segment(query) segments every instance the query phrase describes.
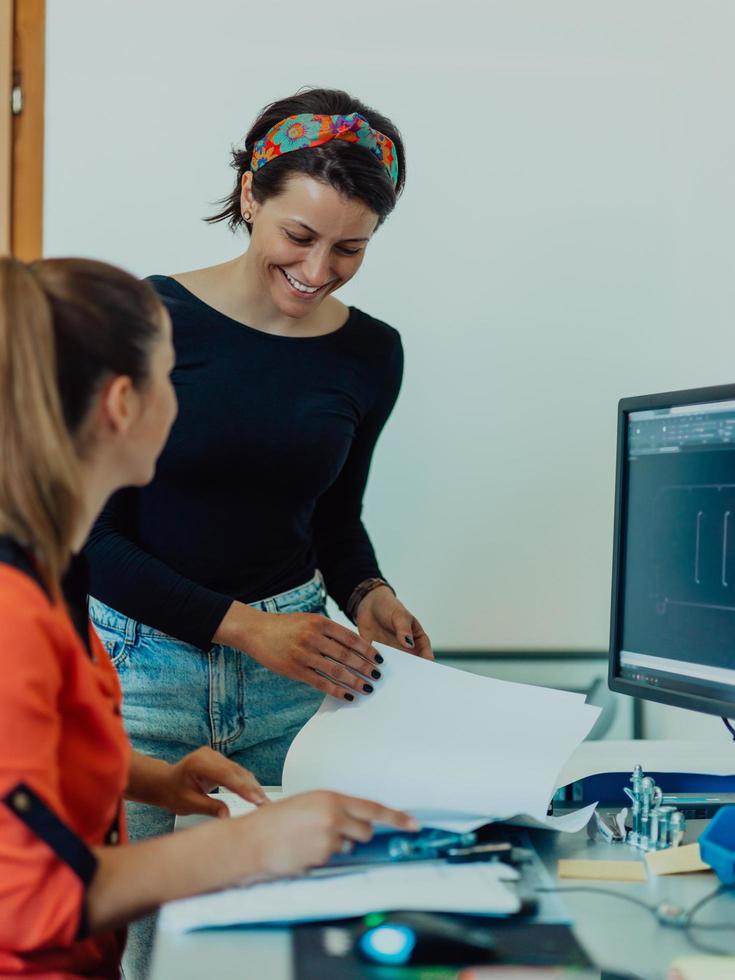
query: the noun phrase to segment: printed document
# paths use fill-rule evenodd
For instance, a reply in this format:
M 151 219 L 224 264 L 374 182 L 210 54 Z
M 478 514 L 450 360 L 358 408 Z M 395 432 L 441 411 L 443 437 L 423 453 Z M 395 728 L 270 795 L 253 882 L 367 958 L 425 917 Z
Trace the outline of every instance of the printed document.
M 348 702 L 327 697 L 318 712 L 297 735 L 286 758 L 283 776 L 283 796 L 323 788 L 372 799 L 411 812 L 427 827 L 463 831 L 500 819 L 573 832 L 586 824 L 595 805 L 560 817 L 547 817 L 547 809 L 565 762 L 594 725 L 600 710 L 586 704 L 583 695 L 497 680 L 446 667 L 376 644 L 383 656 L 382 677 L 373 694 Z M 505 915 L 518 911 L 518 897 L 507 884 L 519 875 L 505 864 L 458 864 L 418 861 L 368 867 L 336 868 L 320 877 L 308 876 L 242 887 L 167 904 L 161 912 L 161 928 L 179 931 L 227 925 L 303 921 L 360 915 L 375 910 L 425 910 Z M 225 798 L 233 814 L 246 812 L 251 806 L 228 794 Z
M 584 695 L 488 678 L 414 657 L 379 644 L 373 644 L 384 657 L 383 677 L 372 693 L 351 703 L 328 697 L 314 717 L 299 731 L 286 757 L 282 786 L 288 795 L 321 787 L 372 799 L 415 814 L 422 824 L 450 830 L 470 829 L 487 822 L 522 817 L 525 824 L 575 832 L 586 824 L 594 807 L 559 817 L 545 816 L 563 766 L 594 725 L 601 709 L 585 704 Z
M 507 916 L 518 911 L 520 904 L 518 895 L 505 884 L 518 879 L 518 872 L 503 863 L 485 863 L 458 865 L 430 862 L 417 862 L 411 865 L 397 864 L 344 873 L 337 872 L 331 877 L 303 877 L 230 889 L 213 894 L 170 903 L 161 910 L 160 927 L 170 931 L 184 932 L 196 929 L 241 924 L 286 923 L 358 916 L 377 910 L 445 911 Z

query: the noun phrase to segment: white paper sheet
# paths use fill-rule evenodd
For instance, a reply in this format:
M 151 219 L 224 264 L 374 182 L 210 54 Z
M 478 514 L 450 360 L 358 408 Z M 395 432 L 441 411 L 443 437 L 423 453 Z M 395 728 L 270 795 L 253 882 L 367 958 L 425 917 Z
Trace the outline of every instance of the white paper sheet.
M 512 823 L 533 828 L 553 829 L 574 832 L 584 827 L 591 817 L 596 805 L 592 804 L 584 808 L 558 816 L 546 816 L 542 822 L 530 817 L 517 816 L 512 819 Z M 239 816 L 257 809 L 254 805 L 231 793 L 219 793 L 216 798 L 226 804 L 232 816 Z M 467 820 L 444 820 L 439 828 L 458 833 L 466 833 L 488 821 L 475 818 Z M 269 796 L 273 803 L 287 796 L 283 792 L 270 789 Z M 377 832 L 391 832 L 394 828 L 376 827 Z
M 600 709 L 586 705 L 581 695 L 482 677 L 425 661 L 380 645 L 384 657 L 383 678 L 373 694 L 351 704 L 329 698 L 296 737 L 285 763 L 283 796 L 322 787 L 370 798 L 413 812 L 425 825 L 463 831 L 494 820 L 519 818 L 528 825 L 573 831 L 585 825 L 595 805 L 559 818 L 545 815 L 563 763 L 592 727 Z M 505 915 L 518 911 L 519 899 L 504 883 L 518 877 L 517 871 L 502 864 L 453 865 L 418 862 L 346 871 L 322 878 L 304 877 L 234 889 L 172 903 L 162 909 L 161 928 L 179 931 L 227 925 L 303 921 L 361 915 L 374 910 L 430 910 Z M 253 807 L 230 794 L 222 796 L 235 816 Z
M 735 755 L 731 740 L 723 728 L 722 739 L 703 741 L 677 740 L 610 740 L 585 742 L 578 746 L 563 767 L 557 781 L 557 789 L 592 775 L 614 772 L 631 773 L 635 764 L 641 764 L 645 772 L 681 772 L 726 775 L 735 775 Z
M 375 692 L 352 703 L 327 697 L 318 712 L 295 737 L 284 765 L 283 786 L 288 795 L 321 787 L 373 799 L 412 812 L 426 825 L 449 829 L 466 829 L 493 820 L 507 820 L 521 814 L 534 819 L 536 825 L 575 831 L 585 824 L 593 808 L 558 819 L 545 816 L 562 766 L 592 727 L 601 709 L 585 704 L 582 695 L 483 677 L 431 662 L 376 644 L 385 660 Z
M 504 882 L 517 880 L 518 872 L 504 864 L 453 865 L 418 862 L 409 868 L 405 865 L 392 865 L 322 878 L 302 878 L 226 890 L 215 894 L 177 901 L 163 907 L 159 922 L 161 928 L 177 932 L 239 924 L 300 922 L 363 915 L 375 910 L 393 910 L 446 911 L 492 915 L 509 915 L 519 910 L 519 898 Z

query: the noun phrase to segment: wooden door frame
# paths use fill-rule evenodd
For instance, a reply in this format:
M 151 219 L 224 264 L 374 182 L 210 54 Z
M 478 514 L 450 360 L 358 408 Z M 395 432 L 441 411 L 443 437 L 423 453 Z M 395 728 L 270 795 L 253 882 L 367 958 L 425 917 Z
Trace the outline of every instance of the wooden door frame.
M 13 81 L 13 0 L 0 0 L 0 255 L 5 255 L 11 252 L 12 180 L 12 157 L 13 133 L 11 104 Z
M 44 119 L 45 73 L 45 36 L 46 0 L 14 0 L 14 86 L 20 90 L 22 102 L 21 111 L 13 115 L 12 203 L 11 240 L 13 255 L 27 261 L 40 257 L 43 250 Z
M 45 0 L 0 0 L 0 254 L 10 253 L 27 262 L 41 256 L 43 247 L 44 112 L 45 76 Z

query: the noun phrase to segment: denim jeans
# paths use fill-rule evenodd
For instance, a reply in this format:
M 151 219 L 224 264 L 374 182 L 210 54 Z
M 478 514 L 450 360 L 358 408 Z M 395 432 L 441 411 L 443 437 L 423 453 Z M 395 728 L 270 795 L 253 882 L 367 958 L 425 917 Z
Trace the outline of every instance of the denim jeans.
M 134 749 L 172 763 L 205 744 L 252 770 L 263 785 L 279 785 L 285 756 L 294 736 L 318 708 L 324 696 L 316 689 L 272 672 L 241 651 L 222 645 L 213 645 L 208 653 L 128 617 L 90 596 L 89 615 L 118 672 L 123 690 L 123 719 Z M 326 596 L 321 575 L 317 572 L 311 581 L 292 590 L 252 604 L 253 608 L 272 613 L 307 612 L 326 614 Z M 148 973 L 156 916 L 149 916 L 130 927 L 123 967 L 126 980 L 144 980 Z M 175 815 L 154 806 L 131 802 L 126 805 L 128 828 L 132 840 L 151 837 L 173 831 Z

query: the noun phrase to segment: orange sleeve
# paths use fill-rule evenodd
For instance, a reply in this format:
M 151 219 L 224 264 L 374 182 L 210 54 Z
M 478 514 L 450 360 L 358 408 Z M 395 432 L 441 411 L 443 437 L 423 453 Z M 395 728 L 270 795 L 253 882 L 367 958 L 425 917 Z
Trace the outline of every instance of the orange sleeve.
M 67 826 L 59 792 L 58 752 L 61 728 L 60 703 L 63 664 L 52 616 L 30 600 L 28 592 L 6 587 L 7 579 L 4 575 L 0 597 L 0 675 L 3 679 L 0 688 L 0 948 L 22 952 L 71 943 L 83 934 L 86 885 L 94 872 L 94 858 L 84 842 Z

